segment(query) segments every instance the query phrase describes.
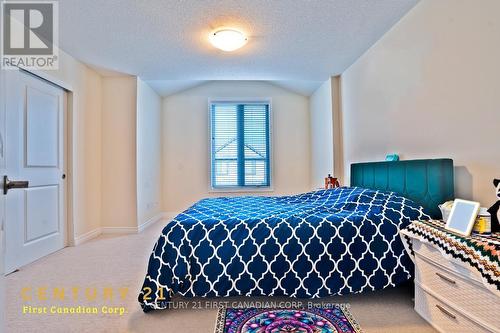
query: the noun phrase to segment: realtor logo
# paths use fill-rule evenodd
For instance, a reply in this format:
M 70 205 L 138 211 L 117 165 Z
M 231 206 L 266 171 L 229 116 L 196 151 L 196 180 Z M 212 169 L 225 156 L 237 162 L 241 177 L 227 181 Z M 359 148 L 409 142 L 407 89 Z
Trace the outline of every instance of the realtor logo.
M 2 2 L 2 24 L 1 43 L 2 47 L 1 58 L 1 65 L 2 69 L 13 69 L 18 67 L 28 69 L 58 69 L 58 50 L 57 46 L 58 30 L 58 1 L 7 1 Z

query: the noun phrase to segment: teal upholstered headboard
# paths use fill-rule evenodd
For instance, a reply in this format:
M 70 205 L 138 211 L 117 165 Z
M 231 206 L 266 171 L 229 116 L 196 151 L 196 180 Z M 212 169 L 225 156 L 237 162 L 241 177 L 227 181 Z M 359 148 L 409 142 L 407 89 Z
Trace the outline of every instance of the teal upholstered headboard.
M 412 200 L 426 208 L 433 218 L 441 218 L 441 214 L 438 205 L 446 201 L 454 199 L 454 187 L 453 160 L 449 159 L 427 159 L 423 160 L 414 160 L 387 162 L 356 163 L 351 165 L 351 186 L 357 186 L 371 189 L 380 190 L 392 191 L 397 193 Z

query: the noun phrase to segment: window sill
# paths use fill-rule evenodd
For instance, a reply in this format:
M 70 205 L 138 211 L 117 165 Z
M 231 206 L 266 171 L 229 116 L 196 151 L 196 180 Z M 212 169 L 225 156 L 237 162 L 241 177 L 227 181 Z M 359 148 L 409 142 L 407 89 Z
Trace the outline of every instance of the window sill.
M 222 187 L 220 188 L 209 188 L 209 193 L 265 193 L 274 192 L 274 188 L 272 187 L 264 187 L 260 188 L 256 187 L 238 187 L 234 188 L 228 187 Z

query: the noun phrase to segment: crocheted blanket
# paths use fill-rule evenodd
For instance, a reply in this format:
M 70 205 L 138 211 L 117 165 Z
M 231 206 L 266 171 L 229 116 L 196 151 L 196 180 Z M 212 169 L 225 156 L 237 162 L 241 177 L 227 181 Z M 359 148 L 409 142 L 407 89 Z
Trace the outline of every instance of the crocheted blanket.
M 432 220 L 428 221 L 415 221 L 405 228 L 400 231 L 405 246 L 413 258 L 414 255 L 411 238 L 415 238 L 425 243 L 431 244 L 438 248 L 445 256 L 462 262 L 470 266 L 480 274 L 486 287 L 496 291 L 500 291 L 500 233 L 493 233 L 489 235 L 480 235 L 474 234 L 468 237 L 460 236 L 445 229 L 445 224 L 443 221 Z

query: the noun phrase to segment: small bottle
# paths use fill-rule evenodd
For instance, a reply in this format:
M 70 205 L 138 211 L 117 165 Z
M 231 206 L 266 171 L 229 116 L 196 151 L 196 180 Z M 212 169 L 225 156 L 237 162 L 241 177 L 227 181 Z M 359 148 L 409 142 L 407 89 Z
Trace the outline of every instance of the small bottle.
M 487 212 L 486 208 L 482 207 L 476 219 L 475 223 L 473 227 L 473 232 L 476 234 L 487 234 L 485 235 L 491 234 L 491 215 Z

